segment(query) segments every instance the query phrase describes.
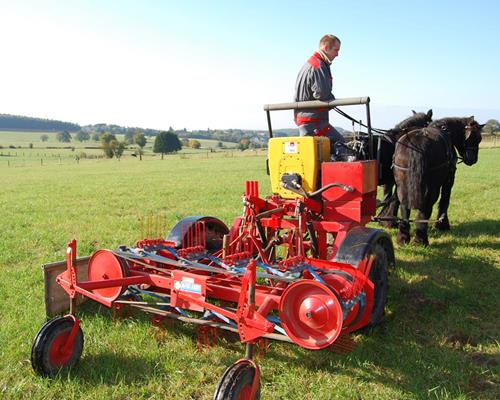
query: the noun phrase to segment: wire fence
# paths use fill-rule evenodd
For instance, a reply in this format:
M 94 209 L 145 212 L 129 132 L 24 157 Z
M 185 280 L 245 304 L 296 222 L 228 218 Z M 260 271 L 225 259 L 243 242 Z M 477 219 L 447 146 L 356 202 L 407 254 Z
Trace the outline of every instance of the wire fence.
M 142 156 L 142 161 L 139 156 L 128 153 L 124 154 L 120 159 L 111 159 L 107 158 L 102 154 L 86 154 L 84 155 L 80 152 L 69 152 L 54 153 L 29 151 L 21 149 L 13 150 L 6 150 L 4 149 L 0 151 L 0 168 L 31 167 L 42 167 L 52 165 L 71 165 L 94 162 L 106 162 L 113 161 L 118 162 L 124 160 L 137 160 L 137 162 L 143 162 L 167 160 L 208 159 L 215 158 L 252 157 L 263 156 L 267 155 L 267 149 L 257 149 L 240 151 L 236 149 L 232 150 L 214 150 L 190 152 L 182 152 L 164 155 L 152 153 L 147 153 Z

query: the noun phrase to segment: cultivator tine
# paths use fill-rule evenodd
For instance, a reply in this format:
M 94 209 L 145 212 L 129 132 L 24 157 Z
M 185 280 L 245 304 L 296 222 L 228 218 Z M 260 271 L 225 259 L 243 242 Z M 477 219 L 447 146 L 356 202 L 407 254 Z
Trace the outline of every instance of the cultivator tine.
M 262 337 L 258 339 L 256 343 L 257 349 L 258 350 L 256 354 L 257 358 L 262 359 L 263 359 L 264 355 L 268 353 L 269 349 L 269 340 L 266 338 Z
M 123 320 L 132 316 L 132 313 L 130 308 L 127 304 L 119 303 L 113 303 L 113 317 L 112 319 L 114 323 L 118 320 Z
M 197 335 L 197 347 L 199 351 L 203 348 L 209 348 L 215 346 L 218 340 L 217 328 L 209 326 L 202 325 L 198 325 L 196 329 Z
M 356 343 L 353 338 L 349 335 L 343 335 L 338 338 L 337 337 L 336 341 L 327 348 L 330 351 L 337 354 L 343 355 L 348 354 L 352 352 L 356 346 Z
M 155 338 L 158 342 L 164 342 L 168 335 L 169 325 L 172 320 L 166 317 L 159 315 L 154 315 L 151 322 L 154 330 L 154 334 Z

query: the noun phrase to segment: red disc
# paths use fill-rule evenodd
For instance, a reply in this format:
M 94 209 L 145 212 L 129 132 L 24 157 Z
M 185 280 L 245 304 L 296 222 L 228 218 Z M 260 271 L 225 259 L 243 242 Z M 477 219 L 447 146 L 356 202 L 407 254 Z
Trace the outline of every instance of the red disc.
M 126 267 L 123 261 L 116 256 L 109 250 L 99 250 L 93 254 L 88 263 L 88 281 L 98 281 L 110 279 L 120 279 L 126 276 Z M 121 294 L 123 289 L 122 286 L 114 286 L 114 287 L 95 289 L 92 292 L 111 302 L 117 299 Z
M 282 296 L 280 301 L 279 314 L 283 327 L 288 335 L 294 342 L 302 347 L 310 349 L 319 349 L 327 347 L 335 341 L 341 332 L 343 318 L 342 309 L 339 301 L 333 290 L 329 287 L 315 280 L 301 280 L 287 287 Z
M 69 349 L 68 351 L 65 351 L 65 346 L 70 334 L 71 329 L 66 331 L 61 332 L 53 341 L 50 347 L 49 352 L 49 359 L 51 364 L 57 367 L 61 367 L 67 364 L 71 357 L 73 353 L 73 349 Z

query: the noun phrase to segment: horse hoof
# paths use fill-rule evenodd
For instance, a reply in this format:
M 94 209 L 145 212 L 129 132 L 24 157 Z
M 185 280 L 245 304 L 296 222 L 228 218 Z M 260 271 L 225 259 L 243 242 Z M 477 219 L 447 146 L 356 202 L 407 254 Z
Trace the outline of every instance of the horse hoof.
M 398 233 L 397 238 L 396 240 L 398 245 L 408 244 L 410 242 L 410 238 L 409 236 L 404 234 Z
M 440 231 L 448 231 L 451 229 L 450 225 L 448 221 L 437 221 L 435 224 L 435 228 Z
M 415 237 L 412 242 L 412 244 L 419 246 L 421 246 L 425 247 L 429 246 L 429 242 L 428 239 L 421 238 L 417 237 Z

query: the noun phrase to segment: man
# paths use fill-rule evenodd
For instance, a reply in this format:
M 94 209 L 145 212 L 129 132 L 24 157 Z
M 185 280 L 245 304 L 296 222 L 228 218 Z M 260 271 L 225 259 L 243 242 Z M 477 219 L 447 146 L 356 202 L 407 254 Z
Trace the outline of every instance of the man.
M 328 102 L 334 100 L 335 98 L 332 92 L 332 77 L 330 67 L 333 60 L 338 56 L 341 45 L 340 39 L 333 35 L 327 34 L 321 38 L 319 45 L 319 49 L 309 58 L 298 74 L 295 89 L 295 97 L 294 102 L 318 100 Z M 325 136 L 330 139 L 331 151 L 332 155 L 335 154 L 335 143 L 345 143 L 344 137 L 329 124 L 329 110 L 321 109 L 295 110 L 295 121 L 298 127 L 301 136 Z

